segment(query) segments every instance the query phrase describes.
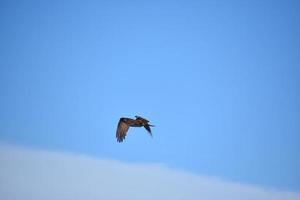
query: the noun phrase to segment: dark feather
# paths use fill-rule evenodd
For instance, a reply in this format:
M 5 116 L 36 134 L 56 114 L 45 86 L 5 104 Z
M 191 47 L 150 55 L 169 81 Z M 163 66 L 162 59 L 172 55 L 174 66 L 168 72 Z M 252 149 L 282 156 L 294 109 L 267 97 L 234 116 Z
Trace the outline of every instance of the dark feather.
M 129 128 L 129 125 L 125 122 L 124 118 L 122 118 L 119 120 L 118 127 L 116 133 L 116 137 L 118 142 L 122 142 L 125 138 L 127 132 Z
M 152 134 L 151 129 L 149 125 L 150 124 L 145 124 L 144 127 L 148 132 L 152 138 Z

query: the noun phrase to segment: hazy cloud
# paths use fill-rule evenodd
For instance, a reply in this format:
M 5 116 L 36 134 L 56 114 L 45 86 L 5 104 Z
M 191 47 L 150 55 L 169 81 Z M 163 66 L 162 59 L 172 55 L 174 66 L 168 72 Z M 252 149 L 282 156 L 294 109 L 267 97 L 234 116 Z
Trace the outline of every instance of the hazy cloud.
M 35 150 L 28 149 L 12 146 L 0 145 L 0 199 L 11 200 L 57 200 L 61 199 L 66 200 L 92 200 L 96 199 L 111 200 L 145 200 L 149 199 L 162 200 L 170 199 L 175 200 L 203 199 L 208 200 L 241 200 L 265 200 L 269 199 L 276 200 L 293 200 L 300 199 L 300 193 L 268 189 L 247 185 L 229 182 L 215 178 L 202 176 L 170 169 L 162 165 L 140 164 L 131 164 L 110 160 L 97 159 L 86 156 L 66 153 Z

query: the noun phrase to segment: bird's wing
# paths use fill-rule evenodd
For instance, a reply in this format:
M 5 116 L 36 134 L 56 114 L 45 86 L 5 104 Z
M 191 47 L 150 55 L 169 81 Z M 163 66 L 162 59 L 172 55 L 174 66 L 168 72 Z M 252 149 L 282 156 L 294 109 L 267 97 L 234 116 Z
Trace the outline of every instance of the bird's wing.
M 123 121 L 121 117 L 121 119 L 119 121 L 116 133 L 116 137 L 118 142 L 122 142 L 125 138 L 127 132 L 129 128 L 128 124 Z
M 145 124 L 144 127 L 148 132 L 152 138 L 152 134 L 151 129 L 149 125 L 150 124 Z

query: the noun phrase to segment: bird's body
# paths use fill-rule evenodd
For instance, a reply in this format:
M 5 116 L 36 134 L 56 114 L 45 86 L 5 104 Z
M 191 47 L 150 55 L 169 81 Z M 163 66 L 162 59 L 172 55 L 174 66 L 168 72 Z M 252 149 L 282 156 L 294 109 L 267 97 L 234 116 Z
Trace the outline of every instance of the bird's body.
M 143 126 L 148 132 L 151 136 L 153 136 L 152 135 L 151 131 L 150 126 L 154 126 L 148 123 L 150 122 L 146 119 L 139 116 L 135 116 L 136 118 L 137 119 L 126 118 L 124 117 L 120 118 L 117 129 L 116 133 L 116 137 L 118 142 L 122 142 L 125 138 L 127 132 L 130 126 L 131 127 L 141 127 Z

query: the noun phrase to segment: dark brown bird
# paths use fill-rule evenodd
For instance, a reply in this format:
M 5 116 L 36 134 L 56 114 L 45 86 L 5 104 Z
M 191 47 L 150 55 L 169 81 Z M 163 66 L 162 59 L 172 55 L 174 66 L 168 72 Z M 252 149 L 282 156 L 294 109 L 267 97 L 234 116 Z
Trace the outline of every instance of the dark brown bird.
M 148 132 L 151 136 L 152 138 L 152 134 L 151 131 L 150 126 L 155 126 L 148 123 L 150 122 L 146 119 L 139 116 L 135 116 L 136 118 L 137 119 L 125 118 L 120 118 L 117 129 L 116 133 L 116 137 L 118 142 L 123 142 L 123 141 L 125 138 L 127 132 L 130 126 L 131 127 L 141 127 L 143 126 Z

